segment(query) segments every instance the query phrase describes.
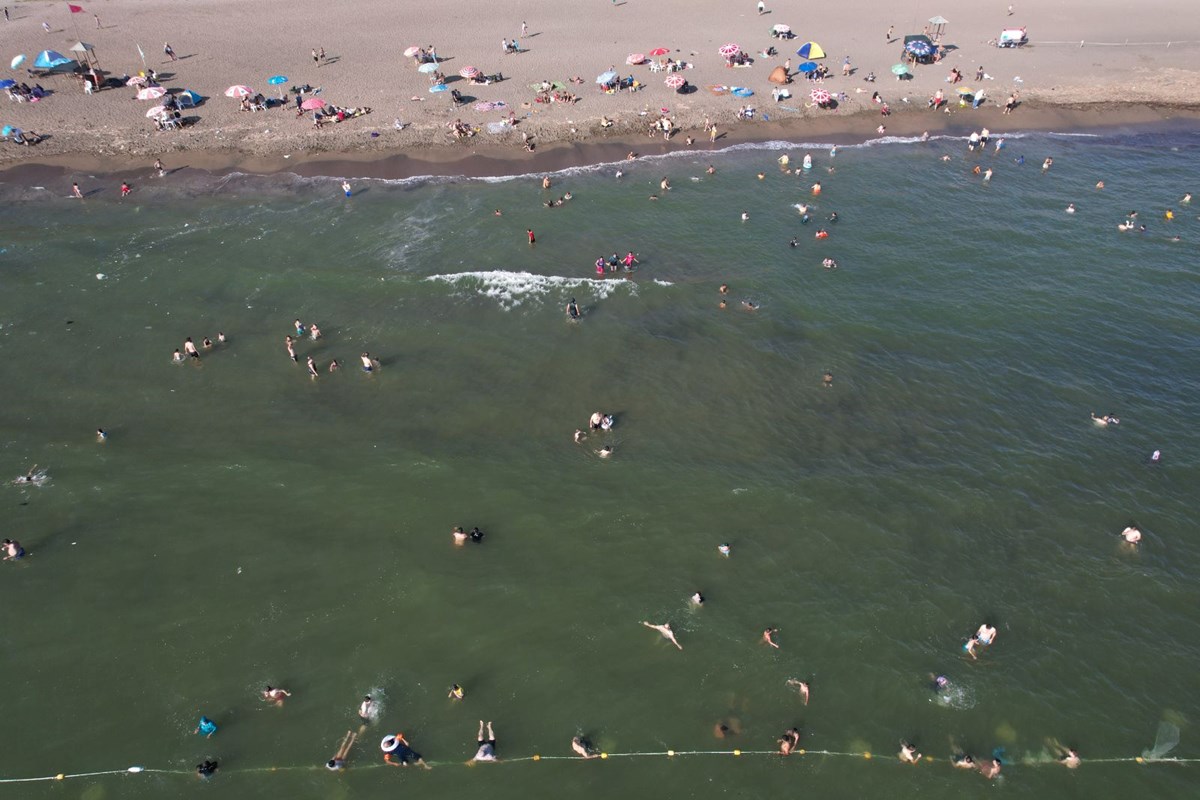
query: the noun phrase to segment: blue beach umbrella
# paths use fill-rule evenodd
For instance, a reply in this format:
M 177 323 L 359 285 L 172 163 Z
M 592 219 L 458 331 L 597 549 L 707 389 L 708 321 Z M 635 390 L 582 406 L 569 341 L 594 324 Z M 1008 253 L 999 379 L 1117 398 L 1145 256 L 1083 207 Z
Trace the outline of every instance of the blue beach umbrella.
M 817 71 L 818 66 L 815 62 L 807 61 L 799 65 L 798 70 L 799 72 L 807 74 Z
M 7 89 L 11 87 L 16 85 L 16 81 L 11 79 L 0 80 L 0 89 Z
M 418 71 L 421 73 L 432 73 L 438 69 L 438 65 L 432 62 L 428 62 L 423 64 L 418 67 Z
M 0 136 L 7 137 L 18 131 L 14 126 L 10 125 L 5 125 L 0 131 Z
M 268 78 L 267 83 L 271 85 L 278 85 L 286 83 L 290 80 L 287 76 L 280 75 L 276 75 Z
M 10 68 L 17 69 L 26 60 L 26 56 L 23 54 L 19 54 L 12 59 L 10 63 Z
M 437 84 L 430 87 L 429 90 L 432 93 L 439 93 L 447 91 L 449 87 L 444 84 Z
M 66 57 L 56 51 L 46 50 L 38 54 L 34 66 L 41 69 L 51 69 L 71 63 L 72 59 Z
M 905 50 L 914 55 L 920 57 L 925 57 L 930 55 L 934 52 L 932 45 L 927 42 L 918 40 L 908 42 L 905 46 Z
M 753 96 L 754 91 L 746 87 L 736 87 L 731 90 L 732 95 L 743 98 Z
M 606 71 L 597 76 L 596 83 L 603 85 L 611 82 L 617 77 L 617 73 L 613 71 Z

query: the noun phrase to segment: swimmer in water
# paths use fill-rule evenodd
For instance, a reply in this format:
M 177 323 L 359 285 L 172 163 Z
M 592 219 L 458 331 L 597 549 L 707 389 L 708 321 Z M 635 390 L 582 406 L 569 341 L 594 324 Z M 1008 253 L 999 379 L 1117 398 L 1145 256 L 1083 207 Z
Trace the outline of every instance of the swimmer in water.
M 691 597 L 689 601 L 693 606 L 698 607 L 702 607 L 705 601 L 703 596 L 701 592 L 697 591 Z
M 412 762 L 425 769 L 432 769 L 424 760 L 420 754 L 413 750 L 401 732 L 382 739 L 381 748 L 384 752 L 384 762 L 390 766 L 406 767 Z
M 818 182 L 812 185 L 811 189 L 813 196 L 819 196 L 822 190 L 821 184 Z
M 719 309 L 724 310 L 727 308 L 727 304 L 725 300 L 723 298 L 719 303 Z
M 839 218 L 837 212 L 832 212 L 828 218 L 829 223 L 837 223 Z
M 1073 203 L 1070 203 L 1065 210 L 1066 213 L 1071 214 L 1076 213 L 1076 209 Z
M 761 639 L 767 644 L 776 649 L 780 649 L 778 644 L 772 638 L 774 634 L 778 632 L 778 628 L 770 627 L 763 631 Z
M 179 349 L 175 349 L 171 360 L 175 363 L 181 363 L 184 361 L 184 357 L 182 353 Z
M 1192 193 L 1186 193 L 1181 200 L 1181 204 L 1187 205 L 1191 203 L 1192 197 Z
M 374 362 L 368 352 L 363 352 L 360 357 L 363 372 L 370 373 L 374 371 Z
M 961 769 L 976 769 L 977 766 L 973 758 L 969 754 L 959 753 L 951 756 L 951 762 L 953 767 Z
M 502 210 L 498 208 L 497 208 L 493 211 L 494 216 L 502 216 Z
M 791 754 L 796 747 L 798 747 L 801 737 L 800 731 L 793 727 L 782 734 L 778 741 L 780 755 L 786 756 Z
M 285 348 L 290 358 L 293 362 L 297 362 L 298 360 L 297 356 L 294 350 L 293 338 L 289 335 L 285 335 Z
M 323 334 L 315 323 L 310 326 L 309 332 L 311 341 L 315 341 L 321 338 Z
M 302 337 L 305 332 L 305 328 L 300 319 L 294 320 L 295 335 L 298 337 Z
M 915 764 L 919 763 L 921 759 L 921 753 L 916 750 L 915 746 L 904 740 L 900 740 L 900 747 L 899 758 L 903 763 Z
M 463 688 L 458 684 L 453 684 L 448 693 L 448 698 L 454 700 L 462 700 L 465 695 Z
M 291 697 L 291 693 L 284 689 L 268 685 L 261 694 L 264 701 L 270 702 L 278 707 L 282 706 L 285 699 Z
M 741 215 L 741 220 L 744 222 L 749 220 L 749 216 L 748 212 L 744 211 L 743 211 Z
M 199 359 L 199 353 L 191 337 L 186 337 L 184 344 L 184 351 L 186 355 L 194 359 Z
M 1104 181 L 1098 181 L 1094 187 L 1098 190 L 1103 190 L 1105 187 Z
M 218 731 L 218 726 L 210 719 L 202 715 L 195 731 L 196 734 L 204 735 L 206 738 L 210 738 Z
M 617 170 L 615 174 L 615 178 L 619 178 L 623 177 L 623 171 L 619 170 Z
M 731 555 L 731 547 L 728 543 L 723 543 L 718 546 L 718 550 L 721 555 L 728 557 Z
M 831 258 L 825 258 L 822 263 L 822 266 L 826 269 L 836 269 L 838 266 L 837 262 Z
M 715 167 L 711 165 L 709 165 L 706 170 L 706 174 L 710 175 L 715 174 Z
M 1142 538 L 1142 533 L 1136 526 L 1130 525 L 1123 529 L 1120 535 L 1125 542 L 1132 545 L 1138 545 Z
M 486 534 L 476 526 L 472 528 L 468 535 L 469 539 L 474 543 L 478 544 L 482 542 Z
M 1073 749 L 1064 746 L 1056 740 L 1047 740 L 1047 744 L 1051 747 L 1055 754 L 1057 761 L 1069 769 L 1075 769 L 1079 767 L 1081 760 L 1077 752 Z
M 578 320 L 581 316 L 580 310 L 576 302 L 575 298 L 571 298 L 566 307 L 566 312 L 569 318 L 573 320 Z
M 758 305 L 749 300 L 743 300 L 741 304 L 743 308 L 748 311 L 757 311 L 759 307 Z
M 580 444 L 586 438 L 586 434 L 580 429 L 576 429 L 574 433 L 573 439 L 575 444 Z
M 978 768 L 980 772 L 985 778 L 992 779 L 996 778 L 1001 773 L 1001 761 L 993 757 L 987 765 L 980 765 Z
M 599 430 L 603 421 L 605 416 L 602 411 L 596 411 L 590 416 L 588 425 L 590 430 Z
M 331 373 L 335 372 L 340 369 L 341 365 L 336 359 L 331 361 L 327 372 Z
M 1160 463 L 1162 456 L 1161 451 L 1156 449 L 1152 453 L 1150 457 L 1150 463 L 1155 464 Z
M 376 711 L 376 705 L 370 695 L 365 695 L 358 709 L 358 716 L 364 725 L 371 723 Z
M 459 526 L 455 526 L 452 530 L 452 536 L 455 546 L 463 546 L 467 540 L 468 534 Z
M 1091 412 L 1091 419 L 1098 427 L 1106 427 L 1110 425 L 1119 425 L 1119 419 L 1112 415 L 1106 414 L 1098 416 Z
M 487 722 L 487 737 L 484 736 L 484 723 L 480 719 L 477 737 L 478 750 L 471 760 L 479 762 L 493 762 L 497 760 L 496 751 L 496 740 L 491 722 Z
M 760 180 L 764 180 L 765 178 L 765 173 L 761 172 L 759 172 L 756 177 Z
M 823 372 L 822 380 L 822 384 L 824 388 L 832 388 L 833 382 L 833 375 L 830 371 Z
M 202 779 L 207 779 L 213 776 L 219 767 L 219 763 L 214 760 L 207 760 L 195 766 L 197 776 Z
M 614 450 L 611 445 L 606 445 L 597 451 L 597 455 L 602 458 L 609 458 L 613 454 Z
M 1053 158 L 1047 157 L 1044 161 L 1042 167 L 1042 171 L 1045 172 L 1049 170 L 1053 163 Z
M 318 377 L 318 371 L 314 360 L 312 356 L 307 356 L 307 368 L 310 375 L 314 379 Z
M 728 284 L 722 283 L 719 288 L 719 293 L 723 295 L 728 294 L 729 290 Z
M 356 733 L 352 731 L 348 731 L 345 735 L 333 757 L 326 762 L 325 766 L 328 770 L 338 772 L 345 770 L 348 755 L 357 737 Z
M 102 442 L 107 441 L 108 435 L 102 428 L 98 428 L 96 432 L 97 440 L 98 442 Z
M 4 539 L 0 545 L 0 549 L 4 554 L 1 560 L 6 561 L 18 561 L 25 557 L 26 552 L 19 542 L 11 539 Z
M 997 632 L 996 628 L 988 625 L 986 622 L 980 625 L 974 637 L 981 645 L 988 646 L 994 643 Z
M 44 471 L 38 473 L 38 465 L 35 465 L 29 469 L 25 475 L 18 477 L 11 482 L 15 485 L 39 485 L 45 482 L 47 477 Z
M 641 624 L 646 627 L 657 631 L 666 639 L 682 651 L 682 647 L 678 642 L 672 629 L 669 623 L 657 624 L 653 624 L 647 621 L 642 621 Z
M 205 349 L 212 349 L 214 346 L 213 342 L 207 336 L 202 339 L 202 347 Z
M 218 337 L 217 339 L 218 343 L 224 344 L 226 341 L 226 335 L 222 332 L 218 332 Z
M 794 235 L 789 242 L 789 246 L 792 248 L 798 247 L 798 238 Z
M 599 754 L 595 753 L 591 744 L 586 738 L 579 736 L 575 736 L 571 741 L 571 748 L 576 754 L 585 759 L 598 758 Z
M 807 682 L 795 679 L 789 679 L 786 684 L 795 688 L 802 697 L 804 705 L 807 706 L 809 702 L 810 694 L 810 688 Z

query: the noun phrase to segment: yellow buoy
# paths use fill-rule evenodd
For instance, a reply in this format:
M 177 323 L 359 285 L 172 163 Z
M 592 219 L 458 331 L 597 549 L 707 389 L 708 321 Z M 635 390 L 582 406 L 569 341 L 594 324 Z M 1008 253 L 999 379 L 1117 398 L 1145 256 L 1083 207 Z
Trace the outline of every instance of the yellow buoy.
M 667 753 L 667 755 L 672 757 L 675 755 L 675 751 L 673 750 L 668 750 Z
M 1143 758 L 1139 756 L 1134 759 L 1136 763 L 1143 764 L 1145 763 Z
M 608 758 L 608 754 L 605 752 L 600 753 L 600 757 L 602 760 Z
M 864 752 L 863 755 L 864 759 L 868 760 L 872 758 L 872 754 L 869 752 Z
M 60 781 L 64 780 L 66 776 L 62 773 L 60 773 L 55 776 L 55 780 Z
M 804 749 L 802 748 L 795 752 L 797 752 L 802 755 L 803 755 L 806 753 L 806 749 Z
M 535 761 L 540 761 L 541 757 L 539 754 L 536 754 L 532 756 L 532 760 Z
M 736 749 L 732 752 L 734 756 L 739 756 L 741 755 L 741 751 L 740 749 Z

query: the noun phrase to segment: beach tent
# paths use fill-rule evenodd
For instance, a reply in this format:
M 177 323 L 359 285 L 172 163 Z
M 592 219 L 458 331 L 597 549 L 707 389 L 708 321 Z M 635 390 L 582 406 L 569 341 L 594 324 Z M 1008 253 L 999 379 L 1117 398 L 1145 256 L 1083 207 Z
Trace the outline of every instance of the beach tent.
M 785 84 L 789 82 L 789 78 L 786 70 L 781 66 L 777 66 L 769 75 L 768 80 L 773 83 L 781 84 Z
M 803 58 L 811 60 L 821 59 L 826 57 L 825 53 L 818 43 L 810 41 L 801 45 L 797 51 L 797 55 Z
M 34 66 L 40 69 L 52 69 L 73 63 L 73 59 L 68 58 L 55 51 L 48 50 L 44 50 L 35 58 Z

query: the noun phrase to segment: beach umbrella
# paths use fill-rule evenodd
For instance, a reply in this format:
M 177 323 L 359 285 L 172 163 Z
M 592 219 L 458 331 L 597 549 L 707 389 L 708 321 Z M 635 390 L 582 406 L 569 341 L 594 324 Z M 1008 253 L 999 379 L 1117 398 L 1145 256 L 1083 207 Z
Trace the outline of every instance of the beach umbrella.
M 813 102 L 820 105 L 827 103 L 831 100 L 831 95 L 829 91 L 821 88 L 811 90 L 810 96 Z
M 11 79 L 5 79 L 0 82 L 0 89 L 7 89 L 12 87 L 16 85 L 16 81 Z
M 438 64 L 432 62 L 428 62 L 423 64 L 418 67 L 418 71 L 426 74 L 434 72 L 438 70 Z
M 235 85 L 230 87 L 224 92 L 225 96 L 232 98 L 239 98 L 248 96 L 254 93 L 250 87 L 242 85 Z
M 160 115 L 166 113 L 167 109 L 162 105 L 158 105 L 151 108 L 147 111 L 145 116 L 148 118 L 152 118 Z
M 789 25 L 783 24 L 777 24 L 772 27 L 772 30 L 776 33 L 790 33 L 791 29 Z
M 606 71 L 597 76 L 596 83 L 602 85 L 610 83 L 617 77 L 617 72 L 611 71 Z
M 628 55 L 626 62 L 629 65 L 638 65 L 642 63 L 646 60 L 645 54 L 635 53 Z
M 968 87 L 961 87 L 956 90 L 958 95 L 974 95 L 974 90 Z
M 908 42 L 905 46 L 905 50 L 914 55 L 920 57 L 925 57 L 933 54 L 933 48 L 931 44 L 925 41 L 917 40 Z
M 819 44 L 809 41 L 800 46 L 797 52 L 798 56 L 808 59 L 820 59 L 826 57 L 825 53 L 822 49 Z
M 807 61 L 799 65 L 798 71 L 805 74 L 809 74 L 818 70 L 818 66 L 815 62 Z
M 481 72 L 479 69 L 473 66 L 466 66 L 459 71 L 459 75 L 464 78 L 469 79 L 478 76 Z
M 894 75 L 901 76 L 905 75 L 909 73 L 909 69 L 906 65 L 902 64 L 896 64 L 891 67 L 891 71 Z
M 648 55 L 652 57 L 658 57 L 670 54 L 670 49 L 659 47 L 661 48 L 656 48 L 649 51 Z
M 125 84 L 127 86 L 138 86 L 143 85 L 147 83 L 147 79 L 142 76 L 135 76 L 127 80 Z
M 414 57 L 422 49 L 418 46 L 412 46 L 403 51 L 403 55 L 408 58 Z
M 26 55 L 21 54 L 14 57 L 9 65 L 13 69 L 17 69 L 26 59 Z
M 72 59 L 66 57 L 56 51 L 44 50 L 36 57 L 34 66 L 41 69 L 51 69 L 71 63 Z
M 740 46 L 735 43 L 729 43 L 719 48 L 718 53 L 727 59 L 737 55 L 741 50 Z
M 300 107 L 303 110 L 314 110 L 322 108 L 326 105 L 326 102 L 319 98 L 313 97 L 303 101 Z
M 290 79 L 286 76 L 280 75 L 276 75 L 268 78 L 267 83 L 270 85 L 279 85 L 287 83 Z
M 430 87 L 429 90 L 430 93 L 439 93 L 448 91 L 448 86 L 444 84 L 437 84 Z
M 665 79 L 664 83 L 669 88 L 677 90 L 683 87 L 686 83 L 686 79 L 678 75 L 672 75 Z
M 163 87 L 155 86 L 141 89 L 137 94 L 137 99 L 142 100 L 158 99 L 167 93 Z

